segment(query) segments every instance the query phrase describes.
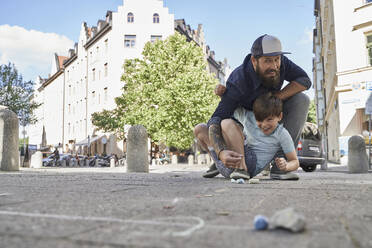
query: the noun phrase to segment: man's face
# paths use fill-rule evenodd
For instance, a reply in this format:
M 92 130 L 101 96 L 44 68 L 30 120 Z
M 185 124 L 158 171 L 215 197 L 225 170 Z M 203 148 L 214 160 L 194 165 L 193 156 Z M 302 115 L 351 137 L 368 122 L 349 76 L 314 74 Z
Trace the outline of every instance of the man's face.
M 262 83 L 266 88 L 272 88 L 277 86 L 280 82 L 280 71 L 281 59 L 281 55 L 276 55 L 278 56 L 263 56 L 257 59 L 253 57 L 252 56 L 252 61 L 254 68 Z

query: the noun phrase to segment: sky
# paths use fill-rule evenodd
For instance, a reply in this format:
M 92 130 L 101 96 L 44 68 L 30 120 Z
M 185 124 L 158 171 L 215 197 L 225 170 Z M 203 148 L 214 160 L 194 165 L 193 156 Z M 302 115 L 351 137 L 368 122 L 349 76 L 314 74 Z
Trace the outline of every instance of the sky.
M 250 51 L 251 46 L 255 39 L 264 34 L 271 34 L 281 39 L 283 50 L 293 53 L 287 56 L 307 72 L 312 79 L 312 32 L 315 22 L 313 0 L 268 0 L 264 1 L 250 0 L 232 0 L 228 1 L 216 0 L 164 0 L 164 4 L 175 17 L 175 19 L 183 19 L 195 30 L 198 24 L 203 24 L 206 42 L 215 53 L 217 60 L 227 59 L 232 68 L 239 66 Z M 82 22 L 87 22 L 88 26 L 96 26 L 98 19 L 104 19 L 107 10 L 117 11 L 117 7 L 123 4 L 123 0 L 0 0 L 0 64 L 14 63 L 25 80 L 35 80 L 38 75 L 46 79 L 50 71 L 53 54 L 66 55 L 68 51 L 78 39 Z M 308 95 L 313 99 L 313 90 L 308 90 Z

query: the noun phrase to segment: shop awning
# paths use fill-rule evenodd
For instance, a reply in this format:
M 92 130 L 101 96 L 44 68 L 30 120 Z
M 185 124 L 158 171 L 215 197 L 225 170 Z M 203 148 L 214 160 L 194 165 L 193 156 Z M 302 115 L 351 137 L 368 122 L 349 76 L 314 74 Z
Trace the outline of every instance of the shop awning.
M 89 139 L 90 144 L 91 144 L 96 141 L 97 141 L 105 136 L 106 135 L 100 135 L 98 136 L 94 136 Z M 88 146 L 88 138 L 85 139 L 81 141 L 76 143 L 75 146 Z

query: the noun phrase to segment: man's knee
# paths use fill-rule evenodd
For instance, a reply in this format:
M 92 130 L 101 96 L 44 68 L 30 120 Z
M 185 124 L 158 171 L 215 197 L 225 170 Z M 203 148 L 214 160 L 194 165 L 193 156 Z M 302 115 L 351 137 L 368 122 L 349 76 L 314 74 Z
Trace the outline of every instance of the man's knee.
M 232 129 L 230 128 L 236 127 L 237 123 L 232 119 L 225 119 L 221 121 L 221 127 L 222 131 L 227 131 Z
M 284 112 L 290 112 L 294 110 L 297 112 L 298 111 L 303 113 L 307 113 L 310 103 L 310 98 L 305 94 L 301 92 L 300 92 L 291 97 L 286 101 L 284 103 L 283 108 Z
M 206 124 L 202 123 L 199 124 L 194 127 L 194 135 L 197 139 L 199 135 L 205 133 L 203 134 L 208 133 L 208 128 Z
M 291 97 L 293 98 L 291 100 L 296 104 L 300 105 L 301 106 L 309 106 L 310 102 L 310 97 L 305 94 L 301 92 L 296 94 L 295 95 Z

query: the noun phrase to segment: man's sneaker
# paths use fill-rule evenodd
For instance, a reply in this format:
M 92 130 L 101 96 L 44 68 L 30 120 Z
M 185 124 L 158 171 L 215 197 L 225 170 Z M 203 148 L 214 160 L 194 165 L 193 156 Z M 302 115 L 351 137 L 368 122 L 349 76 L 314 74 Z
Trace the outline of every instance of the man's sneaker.
M 203 175 L 204 178 L 212 178 L 218 175 L 219 173 L 219 172 L 214 162 L 209 168 Z
M 230 178 L 237 180 L 235 179 L 240 179 L 240 178 L 248 180 L 250 179 L 250 176 L 248 172 L 243 169 L 236 169 L 231 173 Z
M 281 171 L 276 165 L 275 162 L 272 161 L 271 164 L 272 166 L 270 172 L 270 177 L 271 179 L 280 180 L 299 180 L 299 176 L 297 174 L 290 172 Z

